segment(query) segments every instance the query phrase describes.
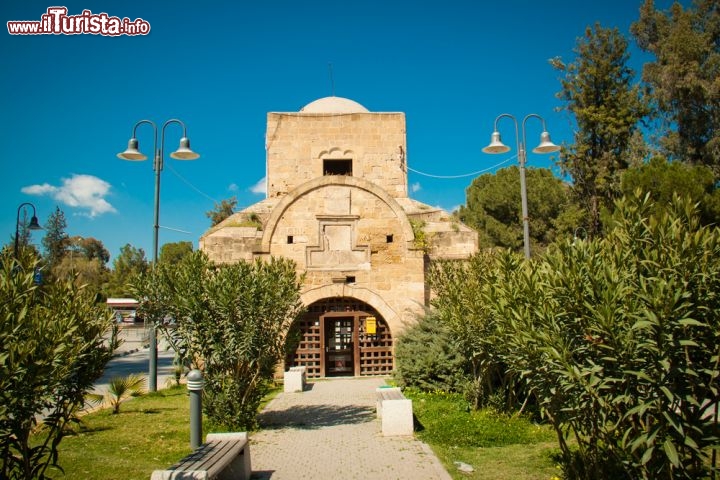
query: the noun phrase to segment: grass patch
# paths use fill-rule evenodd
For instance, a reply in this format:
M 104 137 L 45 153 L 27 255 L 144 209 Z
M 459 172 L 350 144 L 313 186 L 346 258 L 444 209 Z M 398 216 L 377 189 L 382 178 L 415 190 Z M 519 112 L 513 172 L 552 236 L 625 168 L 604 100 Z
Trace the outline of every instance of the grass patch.
M 64 437 L 59 446 L 59 463 L 66 473 L 51 469 L 47 472 L 51 478 L 58 480 L 148 480 L 153 470 L 166 468 L 191 452 L 189 424 L 189 400 L 186 386 L 182 385 L 143 395 L 123 403 L 119 414 L 112 414 L 110 409 L 104 409 L 82 416 L 80 425 Z M 266 405 L 281 389 L 276 387 L 272 389 L 261 405 Z M 210 424 L 204 418 L 204 427 Z
M 501 414 L 489 409 L 474 411 L 461 395 L 442 393 L 425 393 L 408 389 L 404 394 L 413 400 L 413 408 L 417 421 L 417 436 L 430 445 L 449 473 L 456 479 L 482 479 L 505 480 L 515 479 L 546 480 L 559 476 L 561 472 L 552 458 L 558 451 L 555 434 L 550 427 L 536 424 L 524 417 Z M 471 465 L 475 471 L 471 473 L 461 473 L 454 462 L 461 462 Z
M 83 480 L 90 478 L 101 480 L 140 479 L 147 480 L 153 470 L 168 466 L 191 452 L 189 441 L 189 401 L 186 387 L 180 386 L 144 395 L 124 403 L 119 414 L 112 414 L 110 409 L 105 409 L 83 416 L 80 425 L 70 434 L 64 437 L 59 446 L 59 464 L 65 471 L 65 475 L 56 471 L 49 472 L 54 479 Z

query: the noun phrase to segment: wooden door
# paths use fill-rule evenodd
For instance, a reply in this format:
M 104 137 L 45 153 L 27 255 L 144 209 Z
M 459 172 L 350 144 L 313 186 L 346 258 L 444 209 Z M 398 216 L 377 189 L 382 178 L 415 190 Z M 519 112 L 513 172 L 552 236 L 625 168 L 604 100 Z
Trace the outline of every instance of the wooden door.
M 351 376 L 355 375 L 355 348 L 357 344 L 355 337 L 355 316 L 327 316 L 323 318 L 323 322 L 324 372 L 324 376 Z

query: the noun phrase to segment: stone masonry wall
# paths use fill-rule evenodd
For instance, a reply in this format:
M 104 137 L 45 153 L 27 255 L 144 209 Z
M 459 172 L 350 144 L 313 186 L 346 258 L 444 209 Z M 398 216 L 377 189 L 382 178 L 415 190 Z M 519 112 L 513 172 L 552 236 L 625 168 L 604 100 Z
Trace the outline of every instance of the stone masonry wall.
M 281 113 L 269 113 L 267 117 L 267 139 L 268 197 L 284 195 L 300 184 L 323 175 L 323 159 L 353 159 L 353 175 L 371 181 L 387 191 L 392 197 L 407 197 L 407 179 L 405 171 L 406 133 L 405 117 L 403 113 L 357 113 L 335 114 Z
M 352 283 L 351 289 L 366 289 L 380 295 L 397 316 L 387 319 L 392 331 L 401 331 L 404 326 L 402 322 L 421 312 L 425 299 L 423 252 L 412 249 L 413 238 L 408 238 L 404 223 L 407 219 L 399 218 L 389 205 L 373 194 L 358 187 L 342 185 L 328 185 L 303 194 L 287 208 L 275 228 L 270 245 L 270 255 L 294 259 L 298 266 L 298 271 L 305 273 L 304 291 L 341 283 Z

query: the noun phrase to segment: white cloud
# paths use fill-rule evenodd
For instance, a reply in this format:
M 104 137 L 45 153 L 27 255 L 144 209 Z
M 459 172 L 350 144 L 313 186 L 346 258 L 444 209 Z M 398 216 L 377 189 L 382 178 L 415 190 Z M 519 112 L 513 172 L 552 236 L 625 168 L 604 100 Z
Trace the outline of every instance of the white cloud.
M 235 183 L 231 183 L 227 188 L 228 191 L 233 192 L 237 192 L 239 189 L 238 185 Z
M 440 209 L 452 214 L 459 210 L 461 206 L 464 206 L 461 204 L 455 205 L 449 208 L 445 208 L 444 206 L 438 204 L 434 206 L 439 209 Z
M 102 214 L 117 211 L 105 198 L 109 193 L 111 186 L 108 182 L 91 175 L 73 174 L 71 178 L 62 180 L 62 186 L 54 186 L 46 183 L 27 186 L 20 189 L 24 193 L 34 195 L 47 195 L 68 206 L 86 210 L 83 214 L 92 218 Z
M 41 195 L 50 194 L 56 191 L 57 187 L 52 186 L 46 183 L 41 185 L 33 185 L 26 187 L 24 187 L 20 190 L 24 193 L 34 195 Z
M 411 184 L 411 191 L 414 193 L 421 190 L 421 186 L 419 182 L 418 182 Z
M 266 177 L 264 177 L 261 179 L 253 185 L 250 189 L 251 192 L 257 194 L 261 194 L 265 195 L 267 192 Z

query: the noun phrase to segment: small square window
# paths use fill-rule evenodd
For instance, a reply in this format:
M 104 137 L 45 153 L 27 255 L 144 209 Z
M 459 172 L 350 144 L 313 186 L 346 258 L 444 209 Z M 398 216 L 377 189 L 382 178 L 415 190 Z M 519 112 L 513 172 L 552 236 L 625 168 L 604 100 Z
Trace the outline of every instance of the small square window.
M 288 235 L 287 238 L 287 244 L 292 244 L 294 243 L 294 239 L 293 235 Z
M 345 283 L 355 283 L 356 281 L 356 277 L 354 276 L 346 276 Z
M 343 175 L 352 176 L 352 159 L 325 159 L 323 162 L 323 175 L 327 176 L 330 175 Z
M 386 234 L 386 243 L 393 243 L 393 236 L 392 234 L 388 234 L 387 236 Z

